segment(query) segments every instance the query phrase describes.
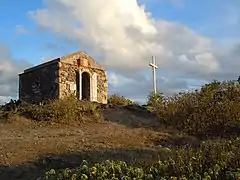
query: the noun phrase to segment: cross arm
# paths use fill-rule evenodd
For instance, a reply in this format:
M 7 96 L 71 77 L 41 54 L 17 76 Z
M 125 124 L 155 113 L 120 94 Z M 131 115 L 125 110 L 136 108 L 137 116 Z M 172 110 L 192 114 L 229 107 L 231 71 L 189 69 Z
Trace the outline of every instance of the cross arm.
M 152 63 L 149 63 L 149 65 L 157 69 L 158 67 L 158 66 Z

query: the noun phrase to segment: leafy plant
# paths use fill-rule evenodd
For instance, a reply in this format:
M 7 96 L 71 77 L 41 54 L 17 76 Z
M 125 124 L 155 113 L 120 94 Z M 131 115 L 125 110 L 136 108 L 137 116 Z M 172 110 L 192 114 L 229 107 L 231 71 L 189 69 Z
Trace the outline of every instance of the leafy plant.
M 61 123 L 68 124 L 75 122 L 82 122 L 86 120 L 86 119 L 91 120 L 95 120 L 99 121 L 100 115 L 100 113 L 97 108 L 98 105 L 90 102 L 83 102 L 74 97 L 69 97 L 65 99 L 54 100 L 47 102 L 45 105 L 41 106 L 37 105 L 33 105 L 29 106 L 23 110 L 23 112 L 28 114 L 32 120 L 33 119 L 40 121 L 48 121 Z
M 117 94 L 114 94 L 108 97 L 108 103 L 112 104 L 121 105 L 130 105 L 134 103 L 129 99 L 124 97 Z
M 147 109 L 149 109 L 151 111 L 156 111 L 161 108 L 162 108 L 164 103 L 165 99 L 162 93 L 160 92 L 150 92 L 148 96 L 147 97 Z
M 207 179 L 222 180 L 220 179 L 233 180 L 237 180 L 240 176 L 240 139 L 231 139 L 233 140 L 210 141 L 202 142 L 200 149 L 188 149 L 184 148 L 177 150 L 170 150 L 169 153 L 165 153 L 165 159 L 159 160 L 150 166 L 142 167 L 131 166 L 122 161 L 112 161 L 108 160 L 101 163 L 89 164 L 84 160 L 80 167 L 74 169 L 50 170 L 45 173 L 44 179 L 53 179 L 51 180 L 60 179 L 107 179 L 147 179 L 151 180 L 158 179 Z
M 167 125 L 170 125 L 190 134 L 200 136 L 224 136 L 233 135 L 239 133 L 240 127 L 240 84 L 233 81 L 228 81 L 224 82 L 212 81 L 214 82 L 204 85 L 199 91 L 184 93 L 180 93 L 172 97 L 168 97 L 164 103 L 156 103 L 154 108 L 158 115 L 161 122 Z

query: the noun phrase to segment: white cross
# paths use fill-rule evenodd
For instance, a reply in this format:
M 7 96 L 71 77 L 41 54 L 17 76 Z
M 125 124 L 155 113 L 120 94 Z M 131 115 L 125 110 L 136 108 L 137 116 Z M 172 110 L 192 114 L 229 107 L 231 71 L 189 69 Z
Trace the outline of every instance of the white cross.
M 152 61 L 153 62 L 149 63 L 150 64 L 148 65 L 152 67 L 153 77 L 153 88 L 155 95 L 157 91 L 157 87 L 156 83 L 157 85 L 156 78 L 156 69 L 159 67 L 156 65 L 155 56 L 152 56 Z

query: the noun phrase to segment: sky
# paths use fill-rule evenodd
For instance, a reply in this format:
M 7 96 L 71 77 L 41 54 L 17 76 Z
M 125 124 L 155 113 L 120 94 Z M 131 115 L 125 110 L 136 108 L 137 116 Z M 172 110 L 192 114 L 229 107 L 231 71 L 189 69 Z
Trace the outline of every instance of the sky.
M 109 94 L 117 93 L 138 102 L 144 102 L 147 96 L 152 90 L 152 73 L 149 65 L 152 55 L 156 56 L 156 60 L 159 67 L 157 71 L 157 89 L 167 95 L 179 92 L 198 88 L 202 85 L 213 80 L 236 80 L 240 74 L 240 0 L 203 0 L 199 1 L 195 0 L 90 0 L 37 0 L 31 1 L 23 0 L 19 1 L 7 0 L 1 0 L 0 6 L 0 104 L 6 102 L 11 98 L 18 99 L 18 76 L 24 69 L 61 56 L 83 50 L 104 66 L 108 71 Z

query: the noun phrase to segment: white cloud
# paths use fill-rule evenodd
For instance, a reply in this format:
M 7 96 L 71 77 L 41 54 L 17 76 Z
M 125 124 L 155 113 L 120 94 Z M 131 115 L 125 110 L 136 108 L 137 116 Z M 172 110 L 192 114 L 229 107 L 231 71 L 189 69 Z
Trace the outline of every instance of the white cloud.
M 29 63 L 26 62 L 21 60 L 19 61 L 13 59 L 9 50 L 5 45 L 0 44 L 0 104 L 2 104 L 7 101 L 11 99 L 10 98 L 16 99 L 18 96 L 18 74 L 22 72 L 22 70 L 29 66 Z
M 15 31 L 20 34 L 27 34 L 30 32 L 22 25 L 16 25 L 15 27 Z
M 149 81 L 147 75 L 141 75 L 139 80 L 139 73 L 149 69 L 148 63 L 152 55 L 156 55 L 160 67 L 158 71 L 159 77 L 166 77 L 170 81 L 172 85 L 167 84 L 163 82 L 159 83 L 161 90 L 170 91 L 174 91 L 174 89 L 166 89 L 171 88 L 180 89 L 172 84 L 173 82 L 178 86 L 187 88 L 188 84 L 182 79 L 186 78 L 193 79 L 210 80 L 216 77 L 232 77 L 238 74 L 239 65 L 235 60 L 235 55 L 229 52 L 225 49 L 219 49 L 211 39 L 202 36 L 187 27 L 177 23 L 153 18 L 150 13 L 146 11 L 144 6 L 137 3 L 137 0 L 90 0 L 86 1 L 82 0 L 47 0 L 44 8 L 29 13 L 32 19 L 36 21 L 41 28 L 45 28 L 55 32 L 57 36 L 64 37 L 79 42 L 79 46 L 84 48 L 88 53 L 103 58 L 102 63 L 109 69 L 116 72 L 110 79 L 113 88 L 119 83 L 127 85 L 128 89 L 131 85 L 134 91 L 138 91 L 138 88 L 142 88 L 145 93 L 148 89 Z M 228 56 L 231 65 L 226 66 L 234 69 L 226 69 L 223 64 L 225 56 Z M 126 78 L 128 78 L 131 83 L 126 82 Z M 128 93 L 133 95 L 129 89 Z M 118 87 L 118 90 L 125 91 Z
M 123 86 L 129 83 L 129 84 L 134 83 L 135 83 L 135 80 L 131 78 L 127 78 L 124 76 L 120 74 L 112 73 L 111 73 L 108 78 L 108 82 L 114 87 L 118 87 Z
M 5 105 L 3 104 L 8 103 L 11 98 L 12 97 L 4 96 L 0 96 L 0 105 Z

